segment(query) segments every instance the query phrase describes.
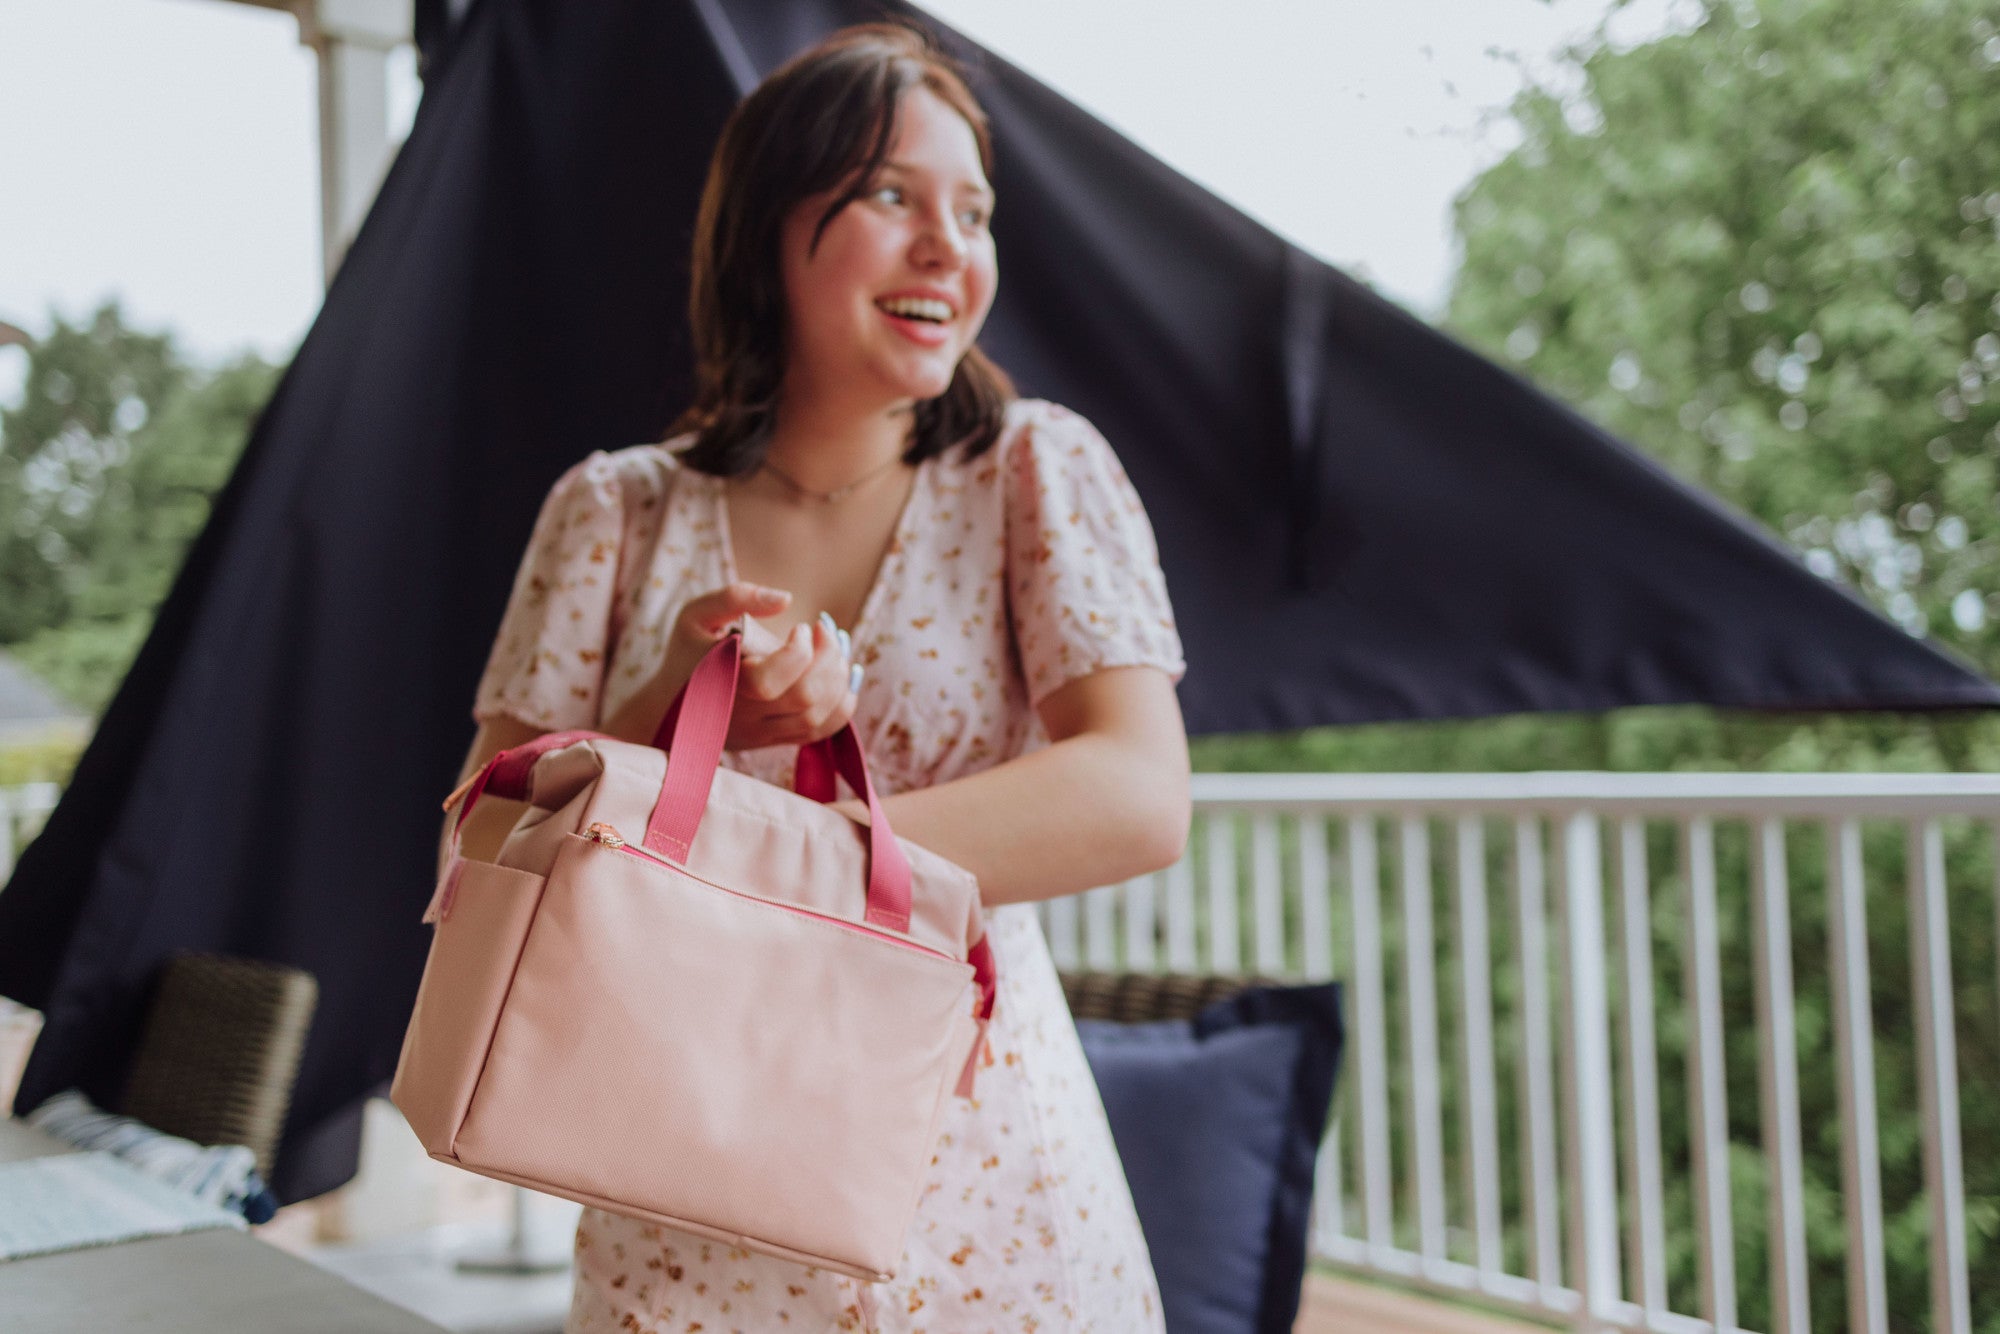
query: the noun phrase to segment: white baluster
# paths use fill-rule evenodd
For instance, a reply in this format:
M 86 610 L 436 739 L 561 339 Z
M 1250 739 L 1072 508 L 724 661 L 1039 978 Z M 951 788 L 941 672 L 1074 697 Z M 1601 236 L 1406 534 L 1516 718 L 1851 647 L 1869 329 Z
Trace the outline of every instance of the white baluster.
M 1313 1252 L 1325 1255 L 1330 1239 L 1345 1236 L 1342 1160 L 1342 1118 L 1335 1116 L 1328 1128 L 1317 1157 L 1313 1206 Z
M 1466 1199 L 1470 1202 L 1476 1266 L 1484 1275 L 1503 1272 L 1503 1252 L 1497 1138 L 1497 1105 L 1490 975 L 1490 944 L 1483 822 L 1478 815 L 1463 815 L 1456 820 L 1456 924 L 1461 1002 L 1461 1111 Z
M 1685 891 L 1684 986 L 1692 1039 L 1689 1050 L 1690 1137 L 1693 1160 L 1698 1273 L 1703 1315 L 1719 1330 L 1736 1328 L 1733 1234 L 1730 1199 L 1727 1111 L 1720 984 L 1720 968 L 1712 821 L 1703 815 L 1686 819 L 1681 826 L 1682 868 Z
M 1564 997 L 1563 1016 L 1565 1122 L 1564 1151 L 1569 1203 L 1568 1234 L 1572 1281 L 1581 1300 L 1573 1326 L 1584 1331 L 1608 1330 L 1620 1291 L 1614 1116 L 1609 1043 L 1600 836 L 1596 817 L 1580 812 L 1563 816 L 1559 825 L 1562 854 L 1558 864 Z
M 1412 1146 L 1419 1252 L 1427 1261 L 1445 1259 L 1445 1214 L 1435 970 L 1432 891 L 1428 821 L 1421 815 L 1404 815 L 1399 822 L 1399 852 L 1404 960 L 1404 1002 L 1409 1088 L 1409 1133 Z
M 1770 1176 L 1767 1210 L 1771 1272 L 1772 1334 L 1808 1334 L 1811 1328 L 1807 1282 L 1793 980 L 1784 827 L 1781 819 L 1765 818 L 1753 825 L 1752 870 L 1756 998 L 1760 1057 L 1760 1101 L 1763 1141 Z
M 1522 815 L 1515 820 L 1512 891 L 1515 926 L 1513 945 L 1515 966 L 1520 980 L 1518 1075 L 1522 1138 L 1522 1193 L 1531 1277 L 1546 1290 L 1560 1289 L 1563 1280 L 1558 1224 L 1558 1181 L 1550 1026 L 1544 857 L 1540 822 L 1536 816 Z
M 1242 972 L 1235 837 L 1235 818 L 1233 812 L 1225 810 L 1208 815 L 1206 822 L 1206 858 L 1210 943 L 1209 970 L 1225 976 Z
M 1118 889 L 1114 886 L 1102 886 L 1087 890 L 1083 896 L 1086 962 L 1091 971 L 1108 972 L 1117 969 L 1117 934 L 1116 911 Z
M 1628 816 L 1619 825 L 1619 923 L 1623 985 L 1623 1065 L 1625 1174 L 1633 1190 L 1633 1214 L 1629 1237 L 1629 1268 L 1637 1281 L 1639 1302 L 1648 1317 L 1666 1310 L 1664 1221 L 1650 915 L 1650 898 L 1643 819 Z
M 1132 972 L 1156 972 L 1156 901 L 1155 876 L 1147 875 L 1128 880 L 1122 888 L 1122 914 L 1124 929 L 1125 967 Z
M 1872 1054 L 1873 1031 L 1862 853 L 1859 825 L 1851 818 L 1832 823 L 1828 838 L 1830 951 L 1842 1124 L 1842 1190 L 1846 1222 L 1848 1334 L 1886 1334 L 1887 1324 L 1876 1099 Z
M 1970 1334 L 1969 1298 L 1948 915 L 1941 830 L 1935 820 L 1911 821 L 1907 836 L 1914 1008 L 1917 1020 L 1918 1059 L 1926 1195 L 1930 1208 L 1931 1329 L 1938 1334 Z
M 1052 958 L 1058 970 L 1073 971 L 1078 968 L 1081 957 L 1078 935 L 1078 905 L 1075 895 L 1064 895 L 1046 901 L 1044 905 L 1044 925 Z
M 1165 939 L 1168 971 L 1192 975 L 1198 968 L 1196 923 L 1197 917 L 1193 867 L 1186 853 L 1164 872 L 1166 919 Z
M 1353 967 L 1354 1045 L 1358 1067 L 1361 1168 L 1366 1236 L 1371 1248 L 1387 1249 L 1392 1245 L 1391 1176 L 1385 1010 L 1379 890 L 1379 866 L 1373 816 L 1350 816 L 1346 829 L 1354 961 Z
M 1283 908 L 1283 879 L 1276 817 L 1267 811 L 1252 816 L 1251 831 L 1254 949 L 1257 971 L 1265 977 L 1279 977 L 1288 973 Z
M 1313 981 L 1325 980 L 1333 976 L 1332 931 L 1326 820 L 1318 814 L 1302 814 L 1297 821 L 1301 906 L 1302 958 L 1305 977 Z

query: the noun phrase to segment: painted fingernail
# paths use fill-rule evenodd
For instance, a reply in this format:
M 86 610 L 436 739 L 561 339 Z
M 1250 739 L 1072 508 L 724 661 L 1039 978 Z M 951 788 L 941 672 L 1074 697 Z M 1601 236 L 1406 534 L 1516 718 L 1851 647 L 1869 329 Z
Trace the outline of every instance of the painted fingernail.
M 838 632 L 838 628 L 829 612 L 822 610 L 819 614 L 817 619 L 829 637 L 836 636 Z
M 851 639 L 848 631 L 840 628 L 836 633 L 843 657 L 851 659 L 852 655 Z
M 850 669 L 848 692 L 852 694 L 857 692 L 863 678 L 863 666 L 857 662 Z

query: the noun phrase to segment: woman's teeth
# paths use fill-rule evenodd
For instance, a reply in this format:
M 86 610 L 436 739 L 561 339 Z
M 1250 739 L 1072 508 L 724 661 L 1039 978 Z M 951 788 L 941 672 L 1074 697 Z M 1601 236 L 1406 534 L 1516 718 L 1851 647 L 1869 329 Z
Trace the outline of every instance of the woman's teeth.
M 942 300 L 906 297 L 888 299 L 877 302 L 878 307 L 887 313 L 901 317 L 936 323 L 948 322 L 952 316 L 950 305 Z

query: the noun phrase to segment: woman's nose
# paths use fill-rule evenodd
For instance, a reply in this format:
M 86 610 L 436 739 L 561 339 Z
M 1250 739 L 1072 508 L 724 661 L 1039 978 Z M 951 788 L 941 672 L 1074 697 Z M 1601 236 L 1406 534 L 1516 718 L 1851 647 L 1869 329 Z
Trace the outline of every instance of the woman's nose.
M 959 267 L 965 262 L 969 251 L 967 239 L 948 213 L 934 210 L 926 212 L 925 220 L 912 246 L 919 261 L 951 268 Z

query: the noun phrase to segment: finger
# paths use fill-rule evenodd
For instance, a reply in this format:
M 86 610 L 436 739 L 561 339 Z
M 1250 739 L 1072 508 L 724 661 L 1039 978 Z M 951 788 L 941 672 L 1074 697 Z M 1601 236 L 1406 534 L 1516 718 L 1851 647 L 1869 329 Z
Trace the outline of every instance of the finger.
M 745 663 L 742 674 L 742 692 L 759 701 L 776 702 L 793 690 L 814 664 L 812 629 L 804 624 L 796 627 L 779 648 L 768 654 Z M 792 707 L 784 707 L 776 712 L 793 712 Z
M 808 623 L 798 628 L 808 632 L 807 642 L 812 656 L 807 666 L 781 693 L 771 696 L 753 696 L 766 704 L 764 716 L 782 727 L 788 722 L 805 729 L 814 728 L 837 707 L 845 693 L 846 665 L 839 656 L 837 641 L 818 623 Z
M 682 616 L 688 625 L 711 637 L 719 637 L 743 616 L 766 617 L 779 613 L 789 604 L 792 595 L 787 591 L 741 581 L 737 581 L 690 600 L 683 609 Z
M 830 636 L 843 658 L 851 660 L 853 651 L 851 637 L 848 631 L 837 626 L 829 612 L 822 611 L 817 619 Z
M 793 691 L 799 707 L 816 727 L 840 705 L 848 693 L 849 665 L 841 650 L 836 630 L 832 628 L 830 618 L 824 618 L 813 627 L 814 656 L 812 665 Z
M 743 649 L 747 660 L 767 655 L 782 646 L 783 640 L 762 622 L 751 618 L 744 623 Z
M 808 740 L 817 741 L 833 734 L 851 722 L 857 702 L 856 697 L 851 693 L 846 693 L 838 700 L 833 708 L 815 722 L 811 729 Z
M 835 698 L 825 707 L 813 707 L 792 711 L 782 711 L 787 701 L 781 701 L 774 707 L 764 712 L 759 722 L 759 745 L 802 745 L 832 735 L 852 720 L 858 700 L 851 690 Z

